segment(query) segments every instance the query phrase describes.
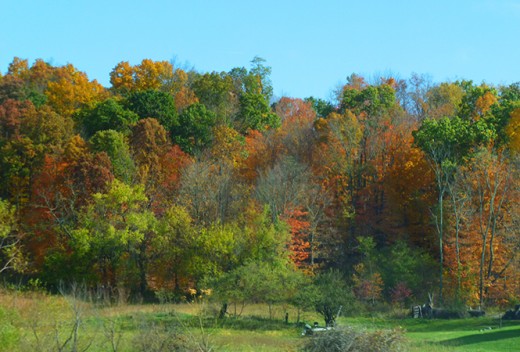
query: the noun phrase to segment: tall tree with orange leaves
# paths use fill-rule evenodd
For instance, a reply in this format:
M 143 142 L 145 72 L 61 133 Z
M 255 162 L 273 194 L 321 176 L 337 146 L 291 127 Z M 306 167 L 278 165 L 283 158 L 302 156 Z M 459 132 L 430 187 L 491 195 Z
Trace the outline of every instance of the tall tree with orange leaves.
M 308 213 L 299 209 L 287 210 L 282 218 L 287 224 L 289 226 L 289 230 L 291 234 L 290 242 L 288 246 L 290 252 L 289 257 L 296 265 L 299 268 L 305 272 L 311 273 L 313 269 L 311 265 L 310 256 L 311 258 L 311 245 L 309 235 L 310 222 L 306 220 Z
M 137 179 L 139 183 L 145 186 L 145 192 L 155 212 L 163 213 L 169 206 L 174 193 L 179 187 L 178 181 L 180 180 L 181 171 L 189 162 L 189 157 L 176 146 L 172 145 L 166 130 L 155 118 L 141 119 L 133 128 L 129 143 L 134 162 L 137 168 Z
M 482 148 L 473 158 L 467 166 L 467 171 L 470 175 L 467 179 L 470 183 L 472 191 L 471 204 L 473 208 L 471 223 L 469 230 L 477 236 L 479 245 L 478 286 L 479 305 L 483 306 L 486 298 L 493 299 L 500 299 L 500 294 L 497 298 L 496 285 L 503 287 L 511 284 L 506 278 L 510 275 L 509 270 L 510 261 L 514 260 L 520 242 L 515 227 L 519 216 L 517 204 L 520 199 L 518 180 L 518 168 L 508 160 L 503 152 L 494 153 Z

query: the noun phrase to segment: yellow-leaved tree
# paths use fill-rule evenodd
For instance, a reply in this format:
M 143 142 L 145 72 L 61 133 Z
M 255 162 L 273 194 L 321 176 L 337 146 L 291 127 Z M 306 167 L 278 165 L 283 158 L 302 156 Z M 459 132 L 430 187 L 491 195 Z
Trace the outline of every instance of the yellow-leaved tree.
M 56 68 L 55 73 L 56 79 L 48 84 L 45 94 L 48 99 L 48 104 L 57 112 L 63 116 L 68 117 L 84 106 L 96 101 L 100 101 L 109 96 L 104 87 L 95 80 L 90 81 L 85 73 L 78 71 L 71 63 L 64 66 Z
M 512 111 L 510 116 L 511 116 L 510 120 L 506 128 L 506 132 L 509 139 L 509 146 L 512 151 L 516 153 L 520 152 L 520 108 L 519 108 Z

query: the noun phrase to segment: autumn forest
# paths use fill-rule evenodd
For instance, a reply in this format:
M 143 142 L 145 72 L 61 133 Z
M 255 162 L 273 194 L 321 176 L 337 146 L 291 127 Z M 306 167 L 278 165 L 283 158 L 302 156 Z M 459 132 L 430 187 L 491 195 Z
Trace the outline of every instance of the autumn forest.
M 222 302 L 286 302 L 303 308 L 323 282 L 332 283 L 360 306 L 379 304 L 408 306 L 414 302 L 424 302 L 429 292 L 445 304 L 479 307 L 511 305 L 520 299 L 520 158 L 520 84 L 496 85 L 469 81 L 433 82 L 419 73 L 407 79 L 387 77 L 368 79 L 352 73 L 335 92 L 334 99 L 274 97 L 269 65 L 257 56 L 245 67 L 238 67 L 226 72 L 200 72 L 176 67 L 173 63 L 146 59 L 134 66 L 120 61 L 110 73 L 110 87 L 104 87 L 70 64 L 56 67 L 39 59 L 32 63 L 16 57 L 0 77 L 0 272 L 4 282 L 31 284 L 53 291 L 62 283 L 79 282 L 136 300 L 152 301 L 164 296 L 180 300 L 195 294 L 210 294 Z

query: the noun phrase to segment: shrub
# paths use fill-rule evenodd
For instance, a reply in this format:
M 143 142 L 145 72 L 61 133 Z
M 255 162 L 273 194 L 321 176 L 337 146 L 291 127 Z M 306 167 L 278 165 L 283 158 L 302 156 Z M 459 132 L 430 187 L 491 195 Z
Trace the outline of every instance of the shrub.
M 358 330 L 349 327 L 340 329 L 333 330 L 317 334 L 310 338 L 303 347 L 302 351 L 307 352 L 377 352 L 381 351 L 388 352 L 394 352 L 405 351 L 404 333 L 401 329 L 383 330 L 372 331 Z
M 185 351 L 189 350 L 188 339 L 172 329 L 168 327 L 146 322 L 141 325 L 138 333 L 133 340 L 135 348 L 139 351 L 148 352 Z

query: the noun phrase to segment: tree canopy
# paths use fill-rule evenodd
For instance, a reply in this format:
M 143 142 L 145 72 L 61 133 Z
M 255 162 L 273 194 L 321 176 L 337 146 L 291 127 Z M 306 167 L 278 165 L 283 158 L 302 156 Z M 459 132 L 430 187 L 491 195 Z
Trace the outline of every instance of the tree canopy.
M 110 87 L 103 87 L 71 64 L 56 66 L 39 59 L 32 63 L 15 57 L 0 80 L 0 270 L 7 280 L 37 278 L 49 289 L 64 279 L 129 291 L 134 298 L 149 298 L 164 291 L 180 297 L 190 290 L 212 289 L 222 304 L 291 303 L 301 309 L 313 306 L 331 325 L 339 308 L 357 300 L 356 310 L 383 302 L 404 306 L 432 291 L 447 303 L 475 305 L 509 304 L 520 295 L 519 214 L 520 84 L 503 86 L 469 81 L 435 82 L 415 73 L 410 79 L 384 77 L 370 81 L 354 73 L 336 91 L 336 102 L 315 98 L 275 97 L 271 69 L 263 58 L 256 57 L 244 67 L 208 72 L 182 69 L 169 62 L 146 59 L 134 66 L 123 60 L 110 71 Z

